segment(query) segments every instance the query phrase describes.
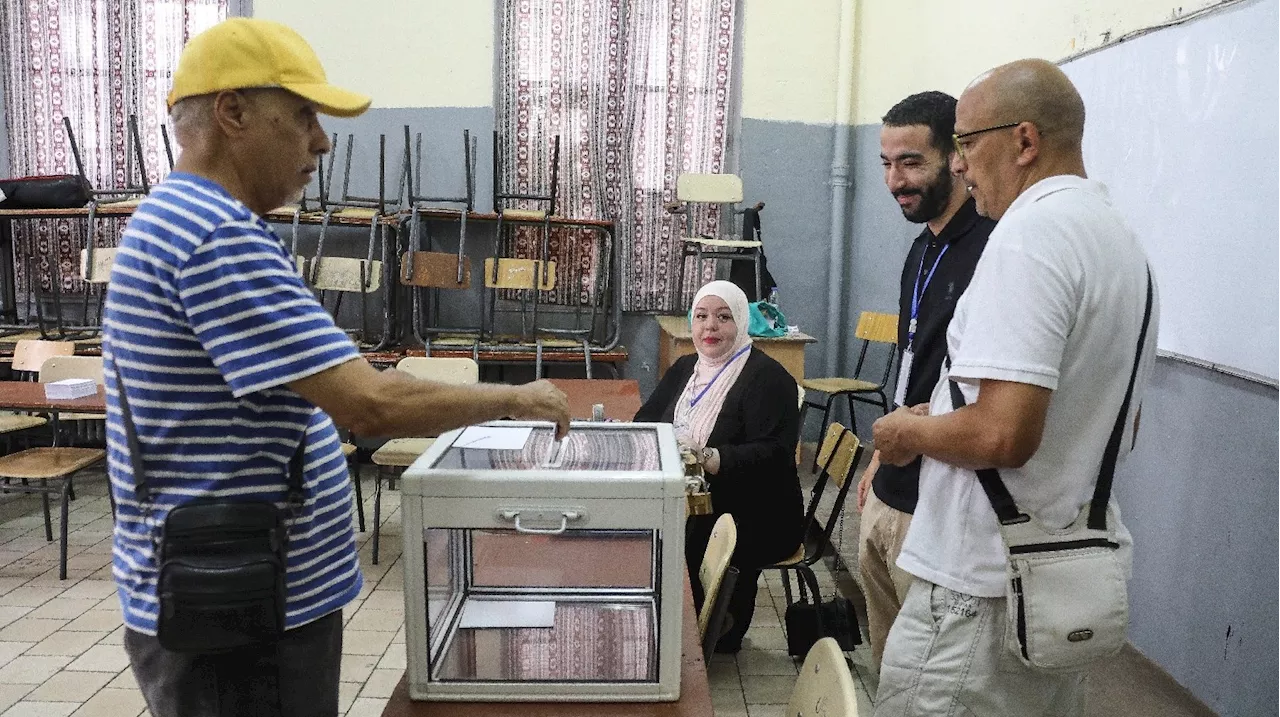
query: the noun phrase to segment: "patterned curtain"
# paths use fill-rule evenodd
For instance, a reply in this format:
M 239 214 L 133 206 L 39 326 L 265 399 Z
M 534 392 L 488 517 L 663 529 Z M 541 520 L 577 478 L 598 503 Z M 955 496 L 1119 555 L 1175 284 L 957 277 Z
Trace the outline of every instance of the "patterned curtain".
M 502 139 L 497 150 L 507 191 L 540 192 L 548 188 L 551 138 L 561 136 L 559 216 L 614 220 L 621 269 L 622 309 L 626 311 L 683 311 L 682 298 L 711 276 L 711 264 L 680 274 L 680 240 L 684 233 L 683 219 L 667 214 L 663 204 L 674 200 L 676 177 L 683 172 L 725 172 L 735 25 L 733 0 L 509 0 L 504 6 L 498 126 Z M 583 269 L 595 266 L 590 243 L 572 232 L 553 232 L 551 244 L 555 260 Z M 515 234 L 514 256 L 536 257 L 541 249 L 537 231 L 523 230 Z M 697 218 L 700 230 L 715 232 L 716 217 L 711 213 Z M 561 293 L 552 300 L 573 301 L 568 294 Z
M 4 0 L 0 5 L 0 73 L 3 77 L 11 175 L 18 176 L 77 173 L 62 117 L 69 118 L 84 165 L 85 174 L 95 189 L 115 189 L 138 184 L 136 160 L 129 157 L 127 117 L 136 113 L 149 182 L 158 182 L 169 170 L 159 128 L 168 120 L 165 100 L 181 48 L 189 37 L 227 17 L 228 0 Z M 79 252 L 86 240 L 84 221 L 15 222 L 15 245 L 20 277 L 24 255 L 38 263 L 31 270 L 40 277 L 40 289 L 51 290 L 56 268 L 63 290 L 79 290 Z M 96 244 L 113 245 L 123 222 L 99 220 L 94 228 Z

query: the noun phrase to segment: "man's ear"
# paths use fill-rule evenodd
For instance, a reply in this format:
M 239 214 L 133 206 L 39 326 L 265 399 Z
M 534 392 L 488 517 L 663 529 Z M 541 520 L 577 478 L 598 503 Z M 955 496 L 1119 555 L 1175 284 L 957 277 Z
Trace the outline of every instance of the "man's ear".
M 1043 136 L 1037 126 L 1030 122 L 1024 122 L 1014 128 L 1015 138 L 1018 144 L 1019 153 L 1016 160 L 1017 166 L 1026 166 L 1032 163 L 1038 156 L 1039 152 L 1043 145 Z
M 235 135 L 243 132 L 247 126 L 246 115 L 249 103 L 247 96 L 239 91 L 231 90 L 218 92 L 213 101 L 213 113 L 215 124 L 225 135 Z

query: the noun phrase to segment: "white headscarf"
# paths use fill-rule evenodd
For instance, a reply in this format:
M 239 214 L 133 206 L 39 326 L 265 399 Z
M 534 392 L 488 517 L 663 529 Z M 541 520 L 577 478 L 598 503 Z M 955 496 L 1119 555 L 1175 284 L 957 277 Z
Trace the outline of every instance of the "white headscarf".
M 703 354 L 700 346 L 694 342 L 698 357 L 695 367 L 677 402 L 674 413 L 674 427 L 678 440 L 696 448 L 704 447 L 723 407 L 724 399 L 740 375 L 750 353 L 749 314 L 747 298 L 740 288 L 728 281 L 713 281 L 702 287 L 694 297 L 693 304 L 695 308 L 702 299 L 709 295 L 721 298 L 728 306 L 733 317 L 737 332 L 732 348 L 719 358 L 711 359 Z

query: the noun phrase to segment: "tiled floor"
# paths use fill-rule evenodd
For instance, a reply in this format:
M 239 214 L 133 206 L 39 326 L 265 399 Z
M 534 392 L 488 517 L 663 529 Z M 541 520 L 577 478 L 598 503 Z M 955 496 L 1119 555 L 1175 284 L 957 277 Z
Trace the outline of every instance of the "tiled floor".
M 110 572 L 111 520 L 104 476 L 85 471 L 77 480 L 78 499 L 71 504 L 68 580 L 57 580 L 57 543 L 45 543 L 38 497 L 0 496 L 0 717 L 135 717 L 148 714 L 123 652 L 120 610 Z M 339 712 L 350 717 L 379 716 L 405 667 L 399 491 L 384 491 L 381 565 L 372 565 L 368 533 L 358 535 L 366 587 L 346 612 Z M 713 703 L 717 717 L 770 717 L 783 715 L 798 673 L 798 663 L 787 656 L 781 620 L 786 605 L 778 573 L 766 572 L 759 590 L 756 614 L 741 651 L 735 656 L 717 655 L 708 669 Z M 1142 714 L 1205 715 L 1180 694 L 1170 696 L 1127 677 L 1142 672 L 1140 667 L 1094 672 L 1091 687 L 1095 693 L 1127 695 L 1123 705 L 1151 704 Z M 867 665 L 869 650 L 864 646 L 850 653 L 862 716 L 869 716 L 877 680 Z M 857 513 L 853 512 L 837 532 L 845 563 L 856 564 Z M 825 596 L 831 596 L 837 586 L 857 601 L 857 593 L 846 572 L 836 578 L 824 567 L 817 575 Z M 365 473 L 366 514 L 372 517 L 372 472 Z M 1091 717 L 1124 713 L 1090 708 Z

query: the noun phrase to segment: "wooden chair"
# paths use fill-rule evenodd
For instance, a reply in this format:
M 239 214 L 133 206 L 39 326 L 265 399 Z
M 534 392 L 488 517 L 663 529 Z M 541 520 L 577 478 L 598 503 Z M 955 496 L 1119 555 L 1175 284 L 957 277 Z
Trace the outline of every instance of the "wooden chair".
M 384 474 L 389 478 L 389 487 L 394 488 L 392 471 L 397 473 L 408 467 L 434 443 L 434 437 L 391 439 L 373 453 L 371 460 L 378 468 L 375 478 L 375 495 L 372 558 L 373 564 L 378 564 L 380 533 L 380 501 Z M 462 385 L 479 383 L 479 365 L 475 360 L 465 358 L 421 357 L 405 357 L 396 364 L 396 369 L 416 377 L 444 383 Z
M 690 257 L 696 257 L 696 266 L 701 267 L 703 259 L 724 259 L 730 261 L 750 261 L 754 262 L 755 286 L 755 297 L 761 300 L 761 265 L 762 243 L 759 239 L 751 240 L 724 238 L 731 235 L 734 215 L 742 213 L 735 208 L 743 199 L 743 186 L 741 178 L 732 174 L 704 174 L 689 173 L 680 175 L 677 179 L 676 201 L 666 206 L 670 213 L 685 215 L 685 228 L 681 256 L 682 276 L 685 264 Z M 728 205 L 727 212 L 722 213 L 720 236 L 695 233 L 693 213 L 688 204 Z M 762 209 L 764 204 L 756 204 L 756 211 Z
M 852 674 L 835 638 L 826 637 L 817 641 L 809 651 L 793 689 L 786 713 L 790 717 L 858 717 L 856 693 Z
M 60 499 L 60 544 L 59 579 L 66 579 L 68 515 L 72 489 L 72 478 L 77 472 L 104 459 L 106 455 L 105 450 L 59 446 L 58 413 L 53 413 L 53 446 L 28 449 L 0 457 L 0 478 L 23 481 L 20 485 L 7 483 L 0 485 L 0 493 L 28 493 L 41 495 L 47 541 L 53 541 L 49 496 L 56 493 Z M 95 365 L 91 362 L 80 362 L 76 364 L 80 369 L 78 373 L 64 365 L 62 378 L 95 378 L 101 382 L 101 361 Z M 50 487 L 49 481 L 60 481 L 60 485 Z
M 75 352 L 75 343 L 70 341 L 52 341 L 36 339 L 21 339 L 16 342 L 12 359 L 12 369 L 23 380 L 35 380 L 40 370 L 47 359 L 57 356 L 72 356 Z
M 791 556 L 767 568 L 781 570 L 787 605 L 794 603 L 789 573 L 796 572 L 800 600 L 807 600 L 806 593 L 811 593 L 821 632 L 820 591 L 812 566 L 824 557 L 833 554 L 836 549 L 831 542 L 831 537 L 843 511 L 849 490 L 857 482 L 848 480 L 850 474 L 860 459 L 863 449 L 856 435 L 839 423 L 833 423 L 828 427 L 815 459 L 822 467 L 809 500 L 804 519 L 804 539 Z M 834 482 L 838 491 L 825 524 L 820 521 L 816 511 L 829 482 Z
M 854 401 L 879 405 L 885 415 L 890 411 L 890 404 L 886 392 L 886 386 L 896 358 L 898 315 L 885 313 L 861 312 L 855 332 L 856 338 L 863 340 L 853 377 L 805 378 L 800 384 L 807 390 L 826 394 L 825 404 L 806 400 L 802 406 L 800 420 L 802 427 L 805 413 L 809 407 L 823 409 L 823 430 L 825 434 L 833 404 L 839 396 L 845 396 L 848 403 L 852 431 L 857 432 Z M 861 378 L 869 347 L 874 343 L 884 344 L 887 348 L 887 359 L 882 373 L 877 380 L 868 380 Z M 818 466 L 816 460 L 812 469 L 817 470 Z
M 698 616 L 699 633 L 702 641 L 704 662 L 709 662 L 716 643 L 721 635 L 730 597 L 736 584 L 737 570 L 728 564 L 736 547 L 737 530 L 731 514 L 723 514 L 714 525 L 703 558 L 699 573 L 699 582 L 703 589 L 704 597 Z

